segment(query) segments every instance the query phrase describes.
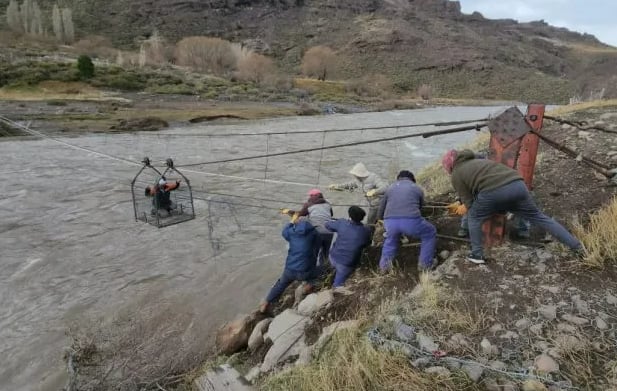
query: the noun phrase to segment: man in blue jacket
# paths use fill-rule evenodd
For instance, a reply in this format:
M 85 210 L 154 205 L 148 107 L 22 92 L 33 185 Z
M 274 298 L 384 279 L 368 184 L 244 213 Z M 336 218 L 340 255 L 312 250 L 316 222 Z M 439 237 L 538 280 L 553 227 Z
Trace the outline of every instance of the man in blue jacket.
M 381 201 L 379 212 L 379 218 L 384 220 L 386 235 L 380 261 L 380 268 L 384 271 L 389 269 L 398 249 L 400 236 L 404 235 L 421 239 L 421 243 L 418 267 L 422 270 L 431 270 L 434 265 L 433 260 L 436 244 L 436 228 L 421 216 L 421 211 L 424 195 L 422 189 L 415 184 L 415 177 L 410 171 L 404 170 L 398 174 L 397 181 L 387 189 Z
M 327 230 L 338 233 L 336 239 L 330 251 L 330 262 L 335 269 L 335 274 L 333 286 L 335 288 L 343 286 L 348 277 L 352 274 L 359 264 L 361 258 L 362 250 L 371 243 L 371 233 L 369 228 L 361 223 L 366 214 L 364 210 L 357 206 L 351 206 L 348 211 L 350 220 L 342 219 L 327 222 L 325 226 Z
M 301 218 L 294 223 L 288 223 L 282 231 L 282 235 L 289 244 L 288 252 L 283 273 L 271 289 L 265 300 L 260 306 L 260 312 L 267 312 L 270 304 L 277 300 L 291 283 L 295 281 L 301 281 L 306 282 L 305 289 L 305 293 L 310 292 L 319 274 L 316 266 L 317 252 L 316 250 L 319 243 L 319 237 L 317 232 L 312 224 L 304 218 Z

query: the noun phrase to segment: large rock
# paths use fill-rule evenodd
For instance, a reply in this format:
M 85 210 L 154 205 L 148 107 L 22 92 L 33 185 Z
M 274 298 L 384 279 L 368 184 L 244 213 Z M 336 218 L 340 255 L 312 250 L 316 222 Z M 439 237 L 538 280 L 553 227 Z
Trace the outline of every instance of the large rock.
M 288 309 L 273 319 L 263 339 L 270 339 L 273 343 L 266 355 L 261 366 L 261 372 L 269 372 L 278 364 L 293 356 L 299 355 L 306 346 L 304 339 L 304 330 L 306 326 L 310 321 L 310 318 L 299 314 L 292 309 Z
M 310 316 L 321 309 L 326 307 L 331 304 L 334 298 L 332 290 L 326 290 L 316 293 L 310 294 L 299 303 L 298 308 L 298 313 L 305 316 Z
M 256 324 L 248 340 L 248 346 L 249 350 L 254 351 L 258 349 L 264 343 L 263 335 L 266 331 L 272 320 L 271 318 L 267 318 L 262 320 Z
M 553 358 L 546 354 L 543 354 L 536 357 L 534 366 L 538 372 L 543 373 L 551 373 L 559 371 L 559 366 L 557 362 Z
M 606 302 L 610 305 L 617 305 L 617 297 L 613 296 L 612 294 L 608 293 L 606 296 Z
M 466 364 L 461 367 L 462 371 L 466 373 L 471 380 L 475 382 L 478 382 L 482 376 L 484 372 L 484 371 L 483 367 L 477 364 Z
M 548 320 L 552 320 L 556 319 L 556 310 L 557 310 L 556 306 L 552 305 L 542 305 L 538 310 L 538 311 L 544 318 Z
M 449 377 L 451 376 L 451 372 L 446 368 L 442 366 L 431 366 L 433 367 L 425 368 L 424 372 L 429 374 L 433 374 L 439 377 Z
M 425 351 L 431 353 L 438 350 L 440 348 L 439 347 L 434 341 L 431 337 L 421 333 L 416 334 L 416 340 L 420 348 Z
M 499 351 L 498 347 L 492 344 L 491 343 L 487 338 L 483 338 L 480 345 L 482 350 L 483 354 L 489 357 L 494 356 L 496 356 L 499 352 Z
M 232 321 L 225 324 L 218 332 L 216 338 L 216 343 L 219 353 L 226 355 L 232 354 L 246 347 L 247 346 L 251 331 L 257 319 L 255 314 L 249 315 L 241 315 Z
M 195 388 L 199 391 L 253 391 L 254 389 L 247 380 L 238 373 L 234 368 L 227 364 L 224 364 L 209 371 L 205 374 L 197 378 L 194 382 Z
M 586 324 L 589 323 L 589 320 L 585 318 L 579 317 L 570 314 L 566 314 L 562 316 L 562 319 L 570 323 L 581 326 Z

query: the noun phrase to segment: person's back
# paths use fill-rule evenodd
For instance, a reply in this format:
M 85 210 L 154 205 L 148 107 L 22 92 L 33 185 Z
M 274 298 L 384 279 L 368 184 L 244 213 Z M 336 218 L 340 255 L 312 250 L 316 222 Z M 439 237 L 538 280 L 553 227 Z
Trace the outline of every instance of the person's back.
M 346 266 L 356 266 L 360 260 L 362 249 L 370 244 L 370 229 L 360 222 L 355 222 L 351 220 L 344 219 L 340 219 L 326 223 L 326 228 L 337 233 L 336 239 L 330 251 L 330 255 L 331 259 L 335 259 L 340 263 Z
M 517 180 L 523 180 L 517 171 L 500 163 L 485 159 L 477 159 L 472 151 L 468 150 L 464 150 L 459 152 L 455 160 L 451 174 L 452 183 L 454 188 L 461 198 L 464 204 L 469 207 L 474 196 L 481 191 L 487 191 L 492 190 Z
M 282 236 L 289 242 L 288 254 L 286 259 L 285 268 L 295 272 L 307 272 L 314 268 L 316 263 L 316 243 L 318 239 L 317 233 L 314 226 L 309 222 L 304 219 L 294 224 L 292 223 L 287 224 L 283 230 Z
M 423 201 L 423 193 L 422 189 L 409 179 L 399 179 L 388 188 L 382 200 L 383 210 L 380 210 L 380 214 L 385 218 L 402 218 L 417 217 L 421 216 L 421 209 Z

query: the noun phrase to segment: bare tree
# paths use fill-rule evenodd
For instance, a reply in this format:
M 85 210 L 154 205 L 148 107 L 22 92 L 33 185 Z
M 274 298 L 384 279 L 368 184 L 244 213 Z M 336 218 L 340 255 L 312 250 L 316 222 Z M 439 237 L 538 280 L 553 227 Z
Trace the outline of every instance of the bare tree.
M 418 88 L 417 95 L 426 101 L 431 99 L 432 97 L 433 92 L 431 86 L 427 84 L 423 84 Z
M 9 4 L 6 11 L 7 24 L 11 30 L 18 33 L 23 31 L 22 27 L 21 16 L 18 1 L 16 0 L 10 0 Z
M 143 41 L 140 47 L 140 66 L 144 66 L 147 64 L 158 65 L 166 63 L 169 61 L 166 51 L 167 51 L 165 40 L 156 30 L 148 39 Z
M 24 0 L 20 8 L 21 19 L 23 31 L 28 34 L 31 30 L 31 23 L 32 19 L 31 16 L 33 13 L 33 7 L 32 0 Z
M 41 10 L 37 2 L 34 0 L 32 7 L 31 24 L 30 29 L 30 34 L 35 35 L 43 35 L 44 33 L 43 29 L 42 16 Z
M 235 69 L 236 65 L 236 58 L 232 50 L 230 42 L 219 38 L 215 38 L 198 36 L 184 38 L 177 43 L 175 52 L 176 64 L 191 67 L 195 69 L 220 75 Z
M 53 8 L 52 9 L 52 25 L 54 34 L 59 42 L 63 42 L 63 32 L 62 17 L 60 9 L 57 4 L 54 4 Z
M 333 73 L 336 65 L 336 60 L 337 60 L 335 52 L 330 48 L 326 46 L 316 46 L 307 50 L 303 58 L 301 69 L 303 74 L 310 77 L 315 76 L 320 80 L 324 81 L 327 77 Z
M 253 53 L 248 56 L 241 59 L 238 63 L 238 78 L 241 80 L 253 82 L 259 84 L 263 82 L 266 78 L 275 74 L 275 68 L 272 60 L 265 56 L 255 53 Z
M 62 16 L 63 32 L 64 43 L 72 43 L 74 40 L 74 28 L 72 16 L 72 12 L 70 8 L 63 8 L 61 12 Z

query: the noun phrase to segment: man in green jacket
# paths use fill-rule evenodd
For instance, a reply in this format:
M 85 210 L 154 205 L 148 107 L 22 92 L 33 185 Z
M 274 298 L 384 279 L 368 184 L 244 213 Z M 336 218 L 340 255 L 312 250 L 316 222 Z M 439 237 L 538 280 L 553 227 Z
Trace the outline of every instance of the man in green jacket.
M 463 215 L 468 212 L 468 220 L 471 243 L 471 255 L 467 258 L 472 262 L 478 264 L 484 263 L 482 240 L 483 236 L 481 228 L 484 221 L 496 213 L 509 212 L 543 228 L 568 247 L 575 251 L 580 251 L 582 247 L 581 243 L 562 226 L 551 218 L 543 214 L 538 208 L 532 198 L 522 178 L 517 171 L 499 163 L 489 160 L 475 158 L 475 154 L 469 150 L 456 151 L 452 150 L 447 152 L 442 161 L 443 167 L 451 176 L 452 185 L 461 199 L 462 205 L 456 210 L 456 214 Z

